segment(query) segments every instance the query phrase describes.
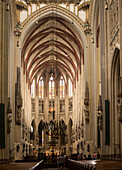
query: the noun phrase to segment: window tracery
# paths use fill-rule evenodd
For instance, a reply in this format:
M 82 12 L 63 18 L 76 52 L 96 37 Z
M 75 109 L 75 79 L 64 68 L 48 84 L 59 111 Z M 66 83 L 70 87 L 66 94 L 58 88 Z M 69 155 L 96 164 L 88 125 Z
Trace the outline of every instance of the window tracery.
M 72 83 L 69 77 L 69 97 L 72 97 L 73 95 L 73 88 Z
M 39 98 L 44 98 L 44 82 L 43 77 L 40 77 L 39 84 Z
M 72 111 L 73 109 L 73 102 L 72 98 L 73 97 L 69 98 L 69 111 Z
M 35 79 L 33 79 L 33 81 L 31 85 L 31 97 L 34 98 L 35 98 Z
M 49 99 L 54 99 L 54 91 L 55 87 L 53 75 L 52 74 L 49 80 Z
M 60 78 L 60 98 L 64 98 L 65 96 L 65 83 L 62 75 Z

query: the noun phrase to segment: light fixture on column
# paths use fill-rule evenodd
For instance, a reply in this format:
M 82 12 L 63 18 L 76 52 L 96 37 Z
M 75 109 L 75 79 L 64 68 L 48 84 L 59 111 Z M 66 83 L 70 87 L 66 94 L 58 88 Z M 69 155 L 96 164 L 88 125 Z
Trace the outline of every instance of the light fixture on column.
M 14 32 L 14 33 L 16 37 L 17 35 L 18 39 L 21 34 L 21 28 L 20 21 L 18 22 L 17 23 L 15 27 Z M 17 47 L 19 47 L 19 40 L 17 40 Z
M 89 20 L 86 20 L 84 26 L 84 30 L 85 34 L 90 34 L 91 30 L 91 27 L 88 21 Z
M 10 11 L 10 7 L 8 3 L 7 3 L 6 7 L 6 11 Z
M 40 22 L 36 21 L 36 25 L 40 24 L 38 23 Z
M 108 3 L 106 2 L 105 6 L 105 10 L 108 10 Z
M 94 43 L 94 38 L 92 38 L 92 43 Z
M 19 41 L 17 41 L 17 47 L 19 47 Z

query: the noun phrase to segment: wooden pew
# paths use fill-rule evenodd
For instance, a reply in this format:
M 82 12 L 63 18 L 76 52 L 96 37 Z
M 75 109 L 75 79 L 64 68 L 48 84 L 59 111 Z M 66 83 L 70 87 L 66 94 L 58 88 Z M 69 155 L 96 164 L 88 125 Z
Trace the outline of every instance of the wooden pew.
M 96 161 L 92 160 L 89 160 L 77 161 L 69 159 L 68 162 L 68 168 L 72 170 L 76 169 L 79 170 L 83 170 L 81 169 L 85 170 L 89 169 L 90 170 L 96 170 Z
M 40 162 L 39 162 L 31 168 L 28 170 L 43 170 L 44 166 L 44 163 L 42 159 Z

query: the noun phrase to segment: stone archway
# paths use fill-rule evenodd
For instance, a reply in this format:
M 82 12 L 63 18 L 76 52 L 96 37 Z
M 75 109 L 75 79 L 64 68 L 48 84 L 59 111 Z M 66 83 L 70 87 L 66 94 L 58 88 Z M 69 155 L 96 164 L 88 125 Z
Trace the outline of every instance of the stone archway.
M 36 128 L 35 120 L 33 119 L 31 123 L 30 137 L 30 140 L 34 142 L 32 142 L 34 145 L 35 141 L 34 143 L 35 140 Z
M 39 146 L 43 146 L 44 148 L 44 124 L 43 120 L 41 120 L 38 126 L 38 130 L 39 138 Z
M 111 97 L 112 101 L 111 102 L 111 116 L 110 114 L 111 120 L 111 125 L 110 125 L 112 132 L 111 131 L 112 142 L 113 140 L 112 144 L 114 159 L 119 159 L 120 154 L 121 156 L 121 151 L 120 149 L 122 144 L 121 141 L 121 126 L 119 120 L 119 116 L 117 108 L 118 103 L 117 102 L 120 86 L 119 80 L 120 76 L 120 51 L 117 47 L 114 52 L 112 63 L 111 76 L 111 82 L 112 86 L 111 91 Z

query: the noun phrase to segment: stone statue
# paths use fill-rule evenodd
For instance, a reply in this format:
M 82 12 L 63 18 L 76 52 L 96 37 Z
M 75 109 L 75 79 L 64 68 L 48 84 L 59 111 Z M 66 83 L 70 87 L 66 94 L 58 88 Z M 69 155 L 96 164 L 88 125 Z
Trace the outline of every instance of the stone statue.
M 85 108 L 84 110 L 85 114 L 85 120 L 87 124 L 89 121 L 89 91 L 88 82 L 86 81 L 85 94 L 84 102 Z
M 17 113 L 16 117 L 17 115 L 16 121 L 18 125 L 21 125 L 21 107 L 17 107 L 17 111 L 16 115 Z
M 117 99 L 117 109 L 119 117 L 119 120 L 122 124 L 122 78 L 121 76 L 119 81 L 120 83 L 120 87 Z
M 16 103 L 15 101 L 16 107 L 16 119 L 15 120 L 17 125 L 21 125 L 21 121 L 22 109 L 21 111 L 22 103 L 21 89 L 20 76 L 20 68 L 17 68 L 17 82 L 15 87 L 16 91 L 15 93 L 17 93 L 15 95 L 16 99 Z
M 12 118 L 12 114 L 9 113 L 8 115 L 7 122 L 8 120 L 7 129 L 8 135 L 11 131 L 11 126 Z

